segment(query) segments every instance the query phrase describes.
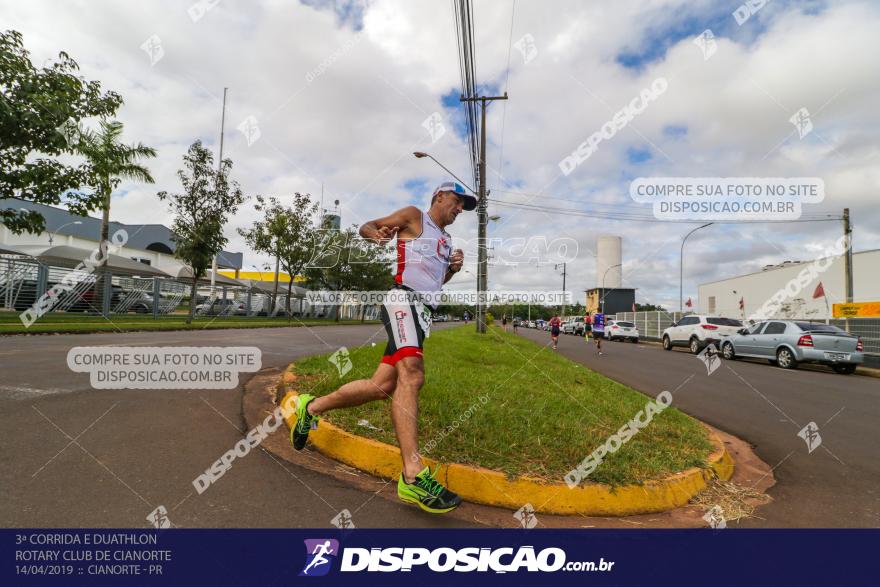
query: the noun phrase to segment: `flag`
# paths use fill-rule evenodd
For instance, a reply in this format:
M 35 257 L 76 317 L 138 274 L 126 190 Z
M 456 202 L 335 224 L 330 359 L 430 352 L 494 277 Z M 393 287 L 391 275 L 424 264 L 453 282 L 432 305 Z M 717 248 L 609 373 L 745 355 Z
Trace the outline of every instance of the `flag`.
M 822 282 L 819 282 L 812 296 L 813 299 L 818 299 L 819 297 L 823 297 L 826 295 L 823 286 Z
M 693 304 L 691 298 L 689 297 L 685 305 L 690 308 L 694 305 Z
M 636 309 L 636 305 L 634 302 L 632 305 L 632 311 L 634 314 L 637 310 Z

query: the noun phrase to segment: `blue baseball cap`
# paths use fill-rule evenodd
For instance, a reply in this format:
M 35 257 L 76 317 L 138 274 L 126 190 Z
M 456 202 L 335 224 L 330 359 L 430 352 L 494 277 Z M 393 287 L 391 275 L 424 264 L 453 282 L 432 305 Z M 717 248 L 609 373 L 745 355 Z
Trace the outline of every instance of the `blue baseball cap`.
M 433 195 L 436 195 L 442 192 L 452 192 L 464 200 L 463 209 L 467 211 L 473 211 L 477 206 L 477 198 L 467 192 L 465 187 L 459 183 L 451 181 L 447 181 L 442 183 L 434 190 Z

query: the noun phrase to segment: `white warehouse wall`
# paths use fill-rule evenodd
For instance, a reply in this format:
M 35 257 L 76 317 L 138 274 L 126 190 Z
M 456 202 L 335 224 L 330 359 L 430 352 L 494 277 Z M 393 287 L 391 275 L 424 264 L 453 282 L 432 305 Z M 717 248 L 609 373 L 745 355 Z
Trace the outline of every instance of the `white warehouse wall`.
M 797 282 L 797 275 L 815 261 L 808 261 L 699 285 L 698 305 L 700 313 L 709 313 L 738 318 L 744 317 L 739 308 L 739 298 L 744 298 L 745 318 L 755 313 L 770 299 L 793 279 Z M 820 319 L 832 318 L 832 304 L 846 302 L 844 276 L 844 257 L 834 257 L 827 269 L 812 280 L 795 295 L 785 299 L 776 317 Z M 853 302 L 880 301 L 880 250 L 853 253 Z M 820 281 L 828 300 L 827 310 L 824 298 L 813 299 L 812 295 Z M 828 263 L 824 260 L 818 265 L 822 266 Z M 714 308 L 711 300 L 714 296 Z

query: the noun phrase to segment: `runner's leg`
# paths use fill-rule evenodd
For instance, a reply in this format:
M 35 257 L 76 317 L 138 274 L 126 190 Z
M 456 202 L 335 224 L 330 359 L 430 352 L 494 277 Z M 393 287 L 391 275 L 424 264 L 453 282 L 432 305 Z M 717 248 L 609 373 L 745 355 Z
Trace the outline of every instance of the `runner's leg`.
M 397 374 L 397 385 L 393 393 L 392 408 L 392 420 L 400 449 L 403 463 L 403 470 L 406 482 L 412 483 L 418 473 L 424 468 L 418 450 L 418 393 L 424 382 L 424 369 L 422 357 L 411 356 L 400 359 L 396 364 Z
M 332 393 L 315 399 L 308 406 L 309 414 L 318 415 L 334 409 L 357 406 L 376 400 L 389 399 L 394 392 L 397 376 L 397 372 L 394 367 L 381 362 L 371 379 L 358 380 L 347 383 Z

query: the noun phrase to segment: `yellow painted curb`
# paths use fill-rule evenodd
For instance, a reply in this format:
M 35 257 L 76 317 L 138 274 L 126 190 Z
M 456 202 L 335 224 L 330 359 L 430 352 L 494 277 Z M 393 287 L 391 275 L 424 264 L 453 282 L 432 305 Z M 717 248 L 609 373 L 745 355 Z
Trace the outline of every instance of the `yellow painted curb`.
M 549 484 L 541 480 L 525 477 L 510 479 L 502 473 L 488 469 L 460 464 L 443 465 L 436 478 L 466 501 L 517 510 L 529 502 L 537 512 L 557 514 L 576 514 L 596 516 L 623 516 L 665 511 L 685 505 L 695 495 L 706 488 L 708 481 L 715 477 L 727 480 L 733 475 L 734 461 L 720 440 L 710 432 L 712 441 L 717 449 L 709 458 L 710 470 L 692 468 L 661 481 L 648 481 L 643 484 L 613 487 L 604 484 L 586 483 L 571 489 L 566 484 Z M 388 479 L 398 479 L 401 469 L 401 456 L 397 447 L 352 434 L 322 419 L 317 429 L 310 431 L 309 442 L 323 454 L 368 473 Z M 282 406 L 288 428 L 296 423 L 295 392 L 289 391 L 283 396 Z M 434 469 L 440 463 L 427 457 L 424 461 Z

